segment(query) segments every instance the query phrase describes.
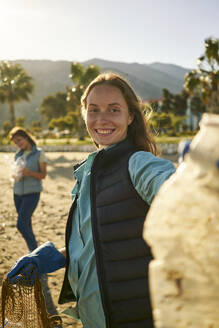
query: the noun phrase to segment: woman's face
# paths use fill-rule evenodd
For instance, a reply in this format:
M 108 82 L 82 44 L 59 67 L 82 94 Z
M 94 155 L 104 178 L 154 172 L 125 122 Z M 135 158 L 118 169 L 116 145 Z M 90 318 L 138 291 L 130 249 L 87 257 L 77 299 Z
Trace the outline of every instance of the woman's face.
M 16 145 L 18 147 L 23 150 L 30 150 L 32 147 L 27 138 L 26 138 L 22 136 L 17 135 L 17 136 L 15 135 L 12 140 L 13 140 L 13 141 Z
M 94 87 L 90 92 L 87 98 L 87 104 L 85 116 L 85 121 L 89 134 L 94 141 L 98 144 L 100 148 L 104 148 L 108 146 L 119 142 L 126 138 L 127 134 L 127 130 L 133 119 L 129 113 L 128 106 L 124 97 L 121 91 L 116 87 L 102 84 Z

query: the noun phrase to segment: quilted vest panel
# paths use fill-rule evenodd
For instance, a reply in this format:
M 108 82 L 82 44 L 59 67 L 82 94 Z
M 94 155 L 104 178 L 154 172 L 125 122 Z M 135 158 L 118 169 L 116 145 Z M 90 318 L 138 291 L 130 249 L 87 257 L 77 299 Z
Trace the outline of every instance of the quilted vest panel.
M 20 180 L 14 183 L 14 193 L 18 195 L 23 195 L 33 193 L 37 193 L 42 191 L 42 184 L 41 180 L 33 178 L 34 177 L 24 177 Z M 33 171 L 39 172 L 40 169 L 38 160 L 40 155 L 40 150 L 33 146 L 31 152 L 27 155 L 26 160 L 26 167 Z M 19 157 L 23 155 L 23 151 L 22 150 L 15 154 L 15 160 Z

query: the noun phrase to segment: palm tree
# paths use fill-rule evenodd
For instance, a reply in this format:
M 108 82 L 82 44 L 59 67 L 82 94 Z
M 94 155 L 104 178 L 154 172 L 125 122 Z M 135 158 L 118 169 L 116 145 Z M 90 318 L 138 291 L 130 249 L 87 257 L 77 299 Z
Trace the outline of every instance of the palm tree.
M 168 89 L 164 88 L 163 90 L 162 88 L 162 99 L 161 112 L 170 113 L 172 111 L 173 105 L 173 94 L 170 93 Z
M 69 102 L 69 106 L 72 107 L 73 110 L 77 112 L 78 122 L 78 136 L 80 140 L 83 140 L 85 135 L 85 127 L 83 119 L 81 113 L 81 109 L 80 105 L 81 97 L 86 88 L 89 84 L 96 76 L 100 74 L 100 70 L 98 66 L 92 65 L 91 65 L 86 68 L 81 63 L 73 62 L 71 66 L 71 73 L 69 76 L 71 79 L 74 85 L 72 88 L 67 88 L 67 101 Z
M 208 111 L 214 113 L 219 113 L 219 39 L 209 38 L 205 40 L 205 51 L 204 55 L 200 56 L 197 61 L 198 69 L 192 71 L 187 73 L 185 77 L 185 81 L 184 86 L 186 90 L 190 95 L 195 96 L 201 96 L 202 101 L 206 106 Z
M 32 79 L 22 67 L 18 64 L 14 64 L 4 61 L 0 63 L 0 103 L 8 103 L 9 107 L 10 119 L 12 127 L 14 127 L 15 123 L 15 116 L 14 103 L 24 100 L 29 101 L 29 96 L 33 91 L 34 87 L 32 81 Z

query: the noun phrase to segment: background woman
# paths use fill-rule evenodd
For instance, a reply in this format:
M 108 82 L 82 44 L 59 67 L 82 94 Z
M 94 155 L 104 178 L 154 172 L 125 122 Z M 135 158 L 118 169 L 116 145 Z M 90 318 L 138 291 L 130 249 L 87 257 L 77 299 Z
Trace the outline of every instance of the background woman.
M 47 161 L 43 151 L 36 147 L 36 143 L 33 137 L 24 128 L 16 127 L 9 132 L 10 140 L 14 142 L 19 149 L 14 158 L 16 168 L 16 172 L 13 177 L 14 179 L 14 201 L 17 213 L 18 212 L 17 227 L 25 240 L 30 251 L 32 251 L 37 247 L 37 243 L 34 234 L 33 234 L 31 218 L 34 211 L 39 201 L 41 190 L 42 192 L 42 184 L 41 180 L 45 178 L 47 173 Z
M 149 133 L 145 119 L 140 107 L 140 102 L 130 85 L 119 75 L 108 73 L 99 75 L 89 86 L 82 97 L 82 109 L 87 129 L 98 150 L 90 154 L 87 160 L 75 167 L 74 174 L 76 183 L 72 191 L 72 204 L 69 214 L 66 230 L 66 247 L 59 252 L 50 241 L 44 244 L 28 256 L 24 256 L 7 275 L 11 282 L 16 282 L 18 278 L 17 272 L 24 272 L 28 264 L 34 263 L 37 267 L 39 274 L 52 272 L 66 265 L 65 278 L 58 303 L 77 301 L 76 309 L 72 310 L 72 316 L 78 315 L 83 324 L 84 328 L 153 328 L 153 323 L 148 284 L 148 265 L 152 257 L 149 247 L 142 238 L 142 231 L 145 218 L 152 200 L 165 180 L 175 171 L 174 165 L 169 161 L 156 156 L 156 147 Z

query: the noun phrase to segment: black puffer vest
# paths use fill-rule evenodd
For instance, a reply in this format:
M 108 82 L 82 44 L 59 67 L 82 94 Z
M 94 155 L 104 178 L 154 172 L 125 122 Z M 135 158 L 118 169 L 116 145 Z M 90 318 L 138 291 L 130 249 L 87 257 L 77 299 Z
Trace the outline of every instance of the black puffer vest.
M 106 319 L 106 328 L 153 328 L 153 323 L 148 284 L 148 264 L 152 258 L 149 246 L 146 245 L 142 238 L 142 233 L 144 220 L 149 207 L 141 198 L 136 191 L 131 182 L 128 169 L 128 161 L 130 157 L 136 150 L 128 138 L 114 147 L 106 151 L 102 150 L 96 156 L 93 163 L 91 173 L 91 215 L 93 238 L 94 243 L 98 278 L 99 282 L 102 303 Z M 65 277 L 62 290 L 60 296 L 59 303 L 75 300 L 68 281 L 67 274 L 69 259 L 69 255 L 67 250 L 67 264 Z M 70 236 L 73 210 L 74 212 L 75 202 L 73 202 L 69 215 L 66 231 L 66 249 L 68 249 L 68 244 Z

